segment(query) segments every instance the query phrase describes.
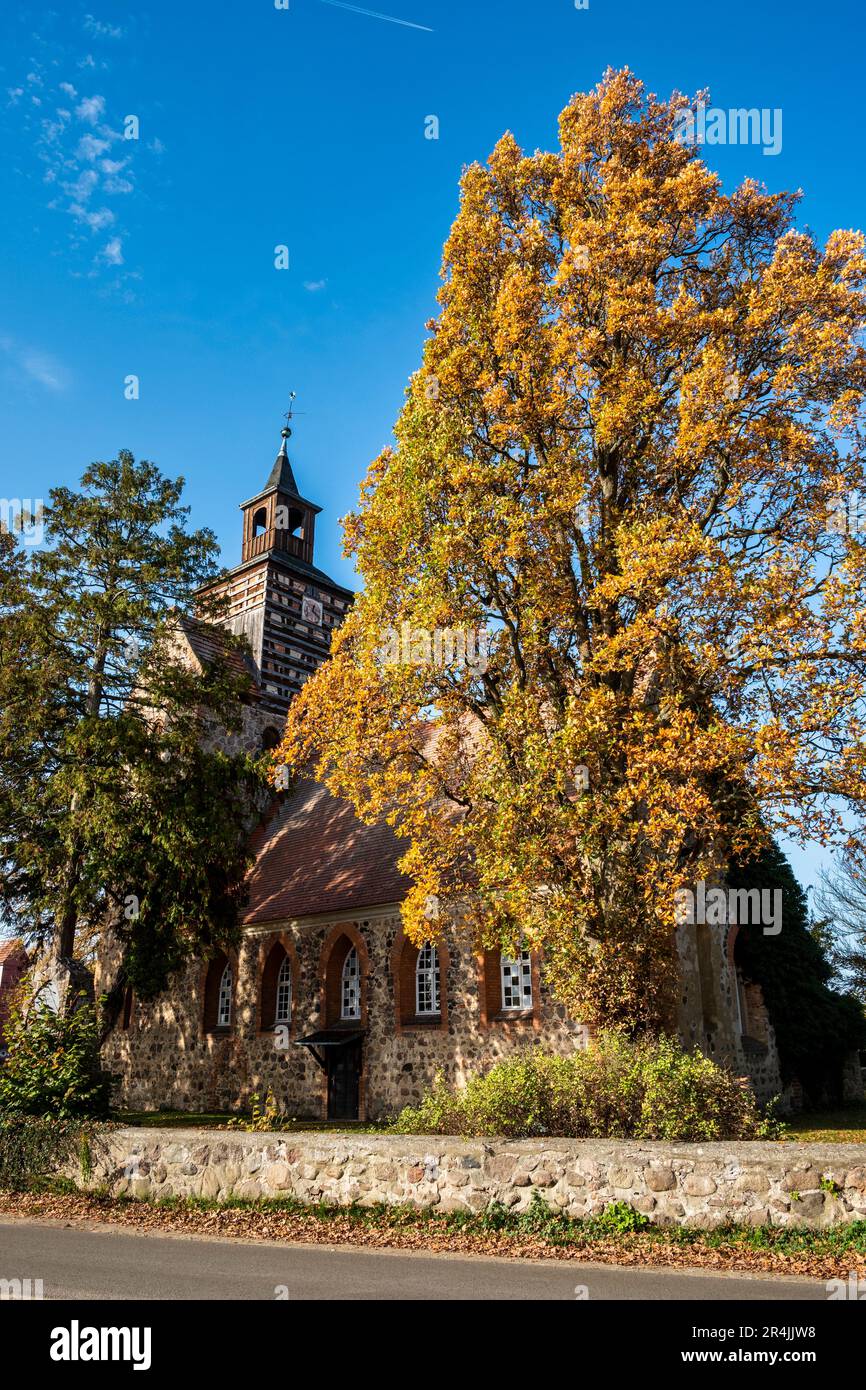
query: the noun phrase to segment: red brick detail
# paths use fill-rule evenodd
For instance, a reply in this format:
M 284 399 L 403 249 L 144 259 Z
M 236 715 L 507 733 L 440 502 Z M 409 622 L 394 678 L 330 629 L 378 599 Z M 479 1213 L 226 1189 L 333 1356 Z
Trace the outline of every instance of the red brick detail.
M 369 953 L 363 937 L 353 922 L 339 923 L 330 932 L 323 945 L 320 962 L 321 1012 L 322 1028 L 330 1028 L 349 1022 L 341 1019 L 342 989 L 342 972 L 346 957 L 353 945 L 358 949 L 360 971 L 361 1018 L 353 1022 L 357 1028 L 367 1027 L 368 1006 Z
M 530 955 L 533 1006 L 531 1010 L 502 1010 L 501 951 L 484 949 L 478 956 L 478 986 L 480 1010 L 480 1023 L 483 1028 L 494 1026 L 498 1028 L 525 1028 L 529 1026 L 536 1030 L 542 1028 L 540 953 L 533 951 Z
M 362 935 L 353 922 L 346 922 L 335 925 L 324 942 L 320 956 L 321 1028 L 330 1028 L 343 1026 L 347 1028 L 366 1029 L 368 1018 L 369 951 Z M 360 970 L 361 1015 L 358 1021 L 341 1020 L 342 984 L 342 972 L 346 957 L 352 946 L 357 947 Z M 366 1039 L 362 1045 L 361 1073 L 359 1079 L 359 1120 L 366 1120 L 366 1098 L 367 1082 Z M 321 1072 L 321 1113 L 323 1118 L 327 1118 L 327 1074 Z
M 436 1016 L 417 1016 L 416 1011 L 416 969 L 419 950 L 406 936 L 401 926 L 392 947 L 391 962 L 395 1003 L 395 1026 L 397 1034 L 414 1029 L 448 1031 L 448 975 L 450 964 L 448 948 L 440 941 L 434 941 L 439 957 L 440 979 L 440 1014 Z
M 23 943 L 18 939 L 0 942 L 0 1042 L 3 1035 L 3 1025 L 8 1015 L 10 1007 L 22 978 L 29 966 L 29 959 Z
M 239 966 L 237 953 L 233 951 L 228 953 L 222 951 L 203 968 L 201 984 L 202 1008 L 202 1032 L 204 1036 L 215 1034 L 223 1035 L 234 1031 L 237 1023 L 237 1003 Z M 217 1015 L 219 990 L 226 963 L 230 961 L 232 966 L 232 1020 L 229 1028 L 221 1028 L 217 1026 Z
M 275 1025 L 277 982 L 283 961 L 287 956 L 290 962 L 292 997 L 292 1006 L 289 1037 L 294 1039 L 296 1032 L 296 1019 L 298 1011 L 300 967 L 294 943 L 287 933 L 266 936 L 260 944 L 257 963 L 257 977 L 259 984 L 257 995 L 257 1015 L 256 1024 L 258 1033 L 272 1033 Z

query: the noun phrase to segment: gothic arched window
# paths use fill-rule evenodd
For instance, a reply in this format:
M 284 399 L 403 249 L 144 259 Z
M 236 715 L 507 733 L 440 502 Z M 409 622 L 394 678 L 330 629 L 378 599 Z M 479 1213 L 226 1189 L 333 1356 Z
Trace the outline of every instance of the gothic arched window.
M 530 951 L 520 951 L 518 958 L 512 958 L 503 954 L 500 962 L 502 997 L 502 1010 L 529 1010 L 533 1007 L 531 960 Z
M 217 1006 L 217 1027 L 229 1027 L 231 1024 L 233 975 L 231 963 L 227 962 L 220 981 Z
M 288 955 L 285 954 L 277 977 L 276 994 L 275 1024 L 287 1023 L 291 1021 L 292 999 L 292 987 L 291 962 Z
M 341 1010 L 341 1018 L 349 1020 L 361 1018 L 360 962 L 357 948 L 353 945 L 345 957 L 342 972 Z
M 417 1015 L 438 1015 L 440 1011 L 440 968 L 437 948 L 428 941 L 419 949 L 415 970 L 415 998 Z

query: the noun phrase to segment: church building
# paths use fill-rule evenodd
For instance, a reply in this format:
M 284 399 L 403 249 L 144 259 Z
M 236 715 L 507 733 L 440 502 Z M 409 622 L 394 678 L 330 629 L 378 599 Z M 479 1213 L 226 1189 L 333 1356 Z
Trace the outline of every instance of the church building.
M 165 995 L 147 1004 L 128 995 L 120 1022 L 105 1045 L 105 1065 L 119 1076 L 118 1104 L 131 1109 L 171 1108 L 196 1112 L 247 1108 L 252 1095 L 272 1092 L 281 1110 L 300 1118 L 348 1121 L 381 1118 L 419 1100 L 439 1073 L 458 1083 L 530 1044 L 565 1055 L 587 1044 L 588 1031 L 549 994 L 541 955 L 525 951 L 516 959 L 476 948 L 467 932 L 446 921 L 420 950 L 403 936 L 399 906 L 408 886 L 398 867 L 401 849 L 388 825 L 362 825 L 350 806 L 311 780 L 296 785 L 254 838 L 255 857 L 239 949 L 190 966 Z M 242 506 L 241 560 L 218 585 L 229 629 L 246 634 L 252 653 L 254 697 L 244 715 L 248 747 L 276 747 L 291 698 L 327 655 L 332 635 L 354 597 L 315 565 L 315 527 L 321 508 L 300 493 L 289 457 L 289 427 L 264 487 Z M 684 1042 L 749 1076 L 762 1101 L 781 1090 L 778 1054 L 758 986 L 743 978 L 736 964 L 736 927 L 680 927 L 680 1032 Z M 190 660 L 208 660 L 200 635 L 189 632 Z

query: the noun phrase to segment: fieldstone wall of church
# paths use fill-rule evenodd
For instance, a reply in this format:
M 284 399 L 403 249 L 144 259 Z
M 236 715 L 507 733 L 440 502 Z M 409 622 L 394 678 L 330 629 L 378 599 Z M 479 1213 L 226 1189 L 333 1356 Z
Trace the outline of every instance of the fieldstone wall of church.
M 548 993 L 541 966 L 533 970 L 537 1004 L 531 1016 L 500 1020 L 486 1017 L 479 958 L 469 939 L 453 929 L 443 935 L 442 1022 L 406 1023 L 399 1019 L 395 969 L 395 945 L 402 930 L 396 908 L 361 917 L 334 916 L 268 925 L 268 930 L 247 929 L 236 960 L 232 1027 L 226 1032 L 204 1032 L 204 965 L 189 968 L 168 993 L 153 1003 L 134 1002 L 127 1029 L 117 1028 L 104 1047 L 104 1064 L 118 1075 L 117 1102 L 129 1110 L 171 1108 L 197 1112 L 247 1108 L 252 1095 L 272 1091 L 281 1109 L 300 1118 L 322 1118 L 326 1112 L 326 1078 L 308 1049 L 297 1041 L 328 1026 L 323 1007 L 326 944 L 344 933 L 363 943 L 362 984 L 364 1019 L 361 1118 L 380 1118 L 418 1101 L 440 1071 L 449 1081 L 459 1082 L 530 1044 L 567 1055 L 586 1043 L 586 1033 Z M 261 1017 L 261 982 L 265 959 L 277 940 L 289 949 L 295 961 L 292 1022 L 288 1036 Z
M 764 1003 L 760 986 L 739 981 L 733 954 L 737 928 L 729 924 L 706 924 L 686 923 L 677 928 L 677 947 L 680 976 L 678 1029 L 685 1046 L 698 1049 L 714 1061 L 748 1078 L 759 1104 L 765 1105 L 775 1097 L 780 1097 L 783 1111 L 791 1108 L 796 1100 L 783 1086 L 776 1038 Z

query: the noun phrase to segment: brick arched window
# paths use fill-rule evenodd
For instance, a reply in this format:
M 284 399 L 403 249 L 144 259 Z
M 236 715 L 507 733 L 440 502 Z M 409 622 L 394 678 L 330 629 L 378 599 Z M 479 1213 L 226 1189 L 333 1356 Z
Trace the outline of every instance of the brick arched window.
M 439 1017 L 441 1010 L 440 1000 L 441 994 L 441 982 L 439 956 L 437 948 L 433 943 L 426 941 L 418 952 L 415 969 L 415 1012 L 418 1017 Z
M 361 979 L 360 962 L 357 947 L 353 945 L 346 954 L 341 973 L 341 998 L 340 1017 L 342 1021 L 359 1020 L 361 1016 Z
M 449 952 L 443 941 L 425 941 L 419 948 L 406 938 L 401 928 L 396 937 L 392 954 L 392 964 L 397 1026 L 398 1030 L 416 1028 L 447 1028 L 447 981 L 449 966 Z
M 485 950 L 479 959 L 479 973 L 481 1016 L 482 1025 L 529 1022 L 536 1027 L 541 1025 L 540 964 L 537 952 L 522 949 L 515 954 L 493 950 Z
M 292 1013 L 292 989 L 291 964 L 288 956 L 284 956 L 277 978 L 276 989 L 276 1000 L 275 1023 L 285 1023 L 290 1022 Z
M 514 958 L 503 953 L 500 957 L 501 1007 L 503 1012 L 532 1010 L 533 1004 L 532 971 L 530 951 L 524 949 Z
M 324 1027 L 344 1025 L 366 1026 L 366 982 L 368 970 L 368 953 L 361 934 L 353 924 L 345 924 L 334 928 L 323 947 L 321 975 L 324 987 L 323 1010 Z
M 727 945 L 729 965 L 733 976 L 732 989 L 735 995 L 735 1010 L 741 1045 L 746 1052 L 766 1052 L 770 1039 L 770 1024 L 761 986 L 747 975 L 741 963 L 741 943 L 740 927 L 736 925 L 731 929 Z
M 222 951 L 208 965 L 205 977 L 204 994 L 204 1029 L 205 1033 L 225 1032 L 229 1031 L 234 1021 L 234 999 L 237 976 L 235 962 Z
M 233 973 L 231 962 L 226 962 L 220 981 L 217 999 L 217 1028 L 231 1027 L 232 1017 Z
M 297 959 L 292 945 L 288 937 L 282 935 L 278 940 L 263 944 L 259 958 L 261 975 L 259 1014 L 259 1031 L 266 1032 L 279 1026 L 292 1024 L 297 986 Z

